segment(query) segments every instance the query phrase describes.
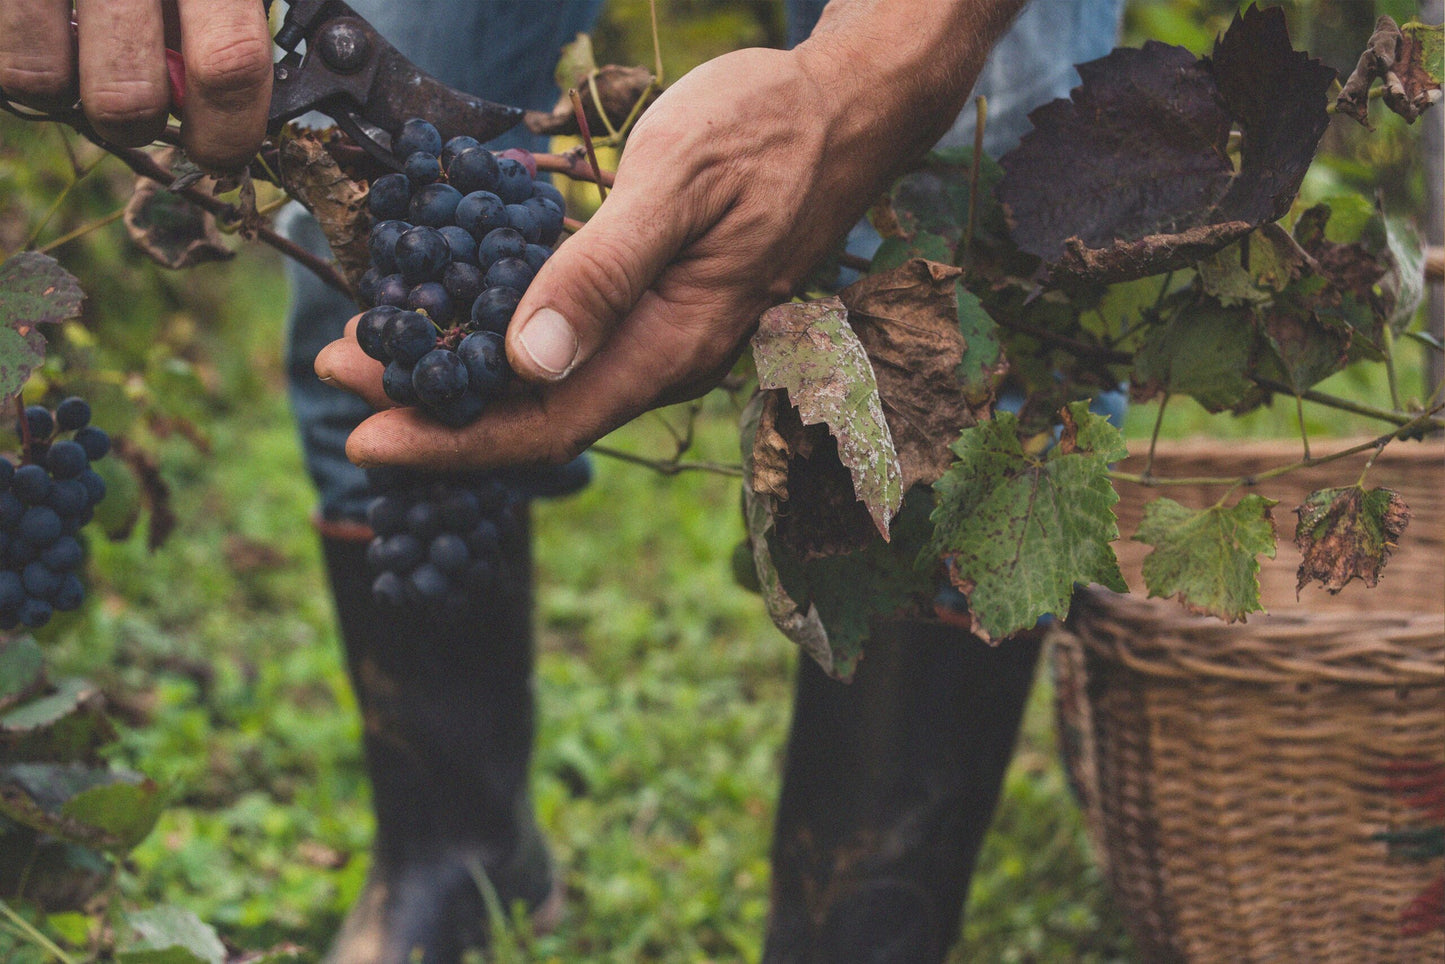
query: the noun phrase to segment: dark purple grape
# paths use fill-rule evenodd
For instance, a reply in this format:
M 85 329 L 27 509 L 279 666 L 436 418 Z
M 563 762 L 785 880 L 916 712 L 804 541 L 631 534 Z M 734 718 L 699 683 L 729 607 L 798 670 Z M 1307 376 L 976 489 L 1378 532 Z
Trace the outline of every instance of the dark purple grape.
M 372 592 L 374 600 L 380 605 L 390 608 L 400 608 L 404 606 L 406 599 L 402 577 L 393 571 L 388 570 L 380 573 L 375 579 L 372 585 Z
M 358 280 L 357 287 L 358 298 L 362 304 L 368 307 L 375 306 L 378 283 L 383 276 L 381 271 L 374 266 L 366 270 Z
M 385 394 L 393 401 L 400 405 L 414 405 L 418 402 L 412 383 L 412 371 L 410 366 L 394 361 L 387 365 L 383 372 L 382 383 Z
M 45 598 L 52 596 L 59 589 L 63 579 L 62 575 L 55 572 L 41 562 L 37 561 L 26 565 L 21 574 L 23 584 L 27 592 L 33 597 Z
M 84 449 L 79 443 L 69 440 L 62 440 L 51 444 L 47 457 L 47 464 L 52 475 L 57 479 L 74 479 L 89 467 L 89 460 Z
M 510 381 L 512 374 L 505 351 L 504 338 L 493 330 L 473 332 L 461 340 L 456 353 L 466 367 L 473 391 L 484 396 L 496 395 Z
M 551 183 L 543 180 L 535 180 L 533 184 L 533 198 L 540 198 L 552 201 L 559 210 L 565 213 L 566 207 L 565 195 Z
M 465 537 L 465 541 L 474 557 L 485 559 L 495 558 L 500 552 L 501 546 L 501 535 L 497 524 L 489 519 L 483 519 L 470 530 Z
M 461 193 L 449 184 L 437 182 L 423 186 L 414 193 L 409 208 L 409 220 L 414 224 L 435 227 L 440 227 L 453 222 L 455 211 L 462 197 Z
M 534 272 L 528 263 L 521 258 L 507 257 L 496 261 L 488 268 L 484 277 L 484 282 L 488 288 L 495 287 L 506 287 L 525 292 L 534 277 Z
M 436 348 L 424 355 L 416 364 L 413 370 L 413 385 L 421 402 L 426 405 L 442 407 L 466 394 L 469 375 L 467 369 L 455 352 L 442 348 Z
M 40 561 L 56 572 L 68 572 L 78 567 L 83 560 L 84 552 L 80 543 L 74 536 L 62 536 L 41 552 Z
M 465 195 L 458 205 L 454 215 L 456 224 L 466 230 L 479 241 L 492 231 L 507 226 L 504 202 L 495 194 L 487 191 L 476 191 Z
M 6 458 L 0 455 L 0 490 L 7 490 L 14 475 L 15 465 Z
M 437 499 L 438 510 L 444 525 L 447 529 L 456 532 L 465 532 L 475 525 L 481 518 L 481 510 L 480 503 L 476 495 L 467 489 L 449 488 L 447 492 Z
M 550 199 L 534 197 L 521 205 L 531 211 L 536 218 L 540 229 L 540 243 L 549 246 L 555 243 L 563 230 L 563 210 Z
M 448 178 L 453 185 L 464 194 L 480 191 L 496 192 L 500 179 L 500 168 L 498 160 L 491 152 L 481 148 L 473 148 L 458 153 L 447 169 Z
M 25 510 L 25 504 L 11 491 L 0 492 L 0 530 L 10 531 L 17 525 Z
M 87 426 L 76 431 L 73 437 L 74 441 L 81 445 L 90 461 L 94 462 L 104 457 L 110 450 L 110 438 L 108 433 L 96 426 Z
M 62 612 L 72 611 L 79 608 L 84 599 L 84 587 L 78 576 L 73 573 L 66 573 L 62 579 L 61 585 L 52 596 L 52 603 L 55 610 Z
M 62 522 L 60 516 L 49 506 L 30 506 L 24 513 L 16 529 L 16 534 L 31 545 L 42 548 L 51 544 L 62 535 Z
M 469 263 L 453 262 L 444 272 L 442 284 L 456 304 L 467 305 L 473 303 L 485 286 L 483 280 L 483 272 L 477 265 Z
M 21 606 L 18 612 L 18 617 L 20 624 L 33 629 L 42 627 L 48 623 L 54 612 L 52 605 L 40 599 L 29 597 Z
M 403 530 L 406 505 L 400 499 L 384 496 L 379 496 L 368 504 L 366 517 L 368 524 L 376 535 L 383 537 L 395 534 Z
M 468 231 L 457 225 L 448 225 L 438 229 L 448 243 L 452 262 L 458 262 L 476 264 L 477 241 Z
M 422 282 L 439 280 L 450 261 L 450 248 L 445 238 L 435 227 L 417 226 L 406 231 L 395 241 L 396 263 L 404 281 L 409 285 L 415 285 Z
M 410 289 L 403 277 L 399 273 L 383 277 L 378 283 L 375 299 L 376 306 L 387 305 L 400 308 L 405 308 Z
M 416 151 L 407 156 L 404 165 L 404 172 L 414 189 L 441 180 L 442 170 L 438 157 L 434 154 L 423 151 Z
M 74 431 L 82 428 L 89 424 L 92 416 L 92 411 L 89 403 L 79 396 L 71 396 L 62 400 L 57 406 L 55 412 L 56 423 L 61 431 Z
M 542 236 L 542 228 L 541 223 L 532 209 L 523 204 L 508 204 L 505 208 L 509 226 L 522 235 L 527 243 L 538 243 Z
M 47 501 L 48 506 L 54 510 L 62 519 L 80 514 L 90 505 L 89 493 L 84 484 L 77 478 L 70 478 L 56 482 Z
M 436 345 L 437 329 L 427 317 L 412 311 L 405 311 L 397 314 L 388 325 L 385 346 L 394 362 L 408 369 Z
M 443 573 L 453 573 L 465 567 L 470 560 L 470 553 L 464 540 L 458 535 L 452 532 L 443 532 L 432 540 L 428 553 L 428 561 Z
M 466 135 L 459 135 L 448 140 L 445 144 L 439 157 L 443 168 L 448 169 L 456 156 L 469 149 L 478 149 L 482 146 L 477 139 Z
M 406 175 L 401 173 L 390 173 L 377 178 L 371 185 L 368 198 L 369 210 L 373 217 L 379 220 L 404 219 L 408 213 L 411 196 L 411 185 Z
M 454 301 L 440 282 L 430 281 L 416 285 L 410 292 L 408 300 L 408 308 L 413 311 L 426 314 L 437 326 L 445 328 L 450 325 L 454 314 Z
M 400 236 L 412 227 L 407 222 L 400 220 L 385 220 L 373 226 L 368 239 L 368 246 L 371 262 L 382 277 L 398 272 L 395 246 Z
M 394 317 L 400 313 L 402 309 L 388 305 L 383 305 L 371 309 L 363 313 L 358 321 L 356 332 L 357 343 L 366 355 L 384 363 L 390 362 L 392 358 L 385 344 L 387 327 Z
M 400 157 L 406 157 L 417 151 L 423 151 L 435 155 L 440 154 L 444 146 L 440 134 L 435 126 L 427 120 L 419 118 L 412 118 L 404 122 L 393 146 L 395 154 Z
M 428 501 L 419 501 L 411 506 L 406 513 L 406 524 L 408 532 L 423 543 L 429 543 L 441 530 L 442 524 L 439 511 L 435 505 Z
M 12 611 L 16 609 L 23 603 L 26 594 L 19 574 L 9 569 L 0 570 L 0 611 Z
M 552 254 L 551 249 L 537 244 L 528 244 L 524 252 L 523 259 L 532 270 L 534 275 L 541 270 L 542 266 Z
M 34 463 L 23 465 L 16 469 L 11 485 L 11 491 L 23 502 L 29 505 L 43 504 L 49 496 L 53 484 L 49 474 L 44 467 Z
M 380 563 L 382 568 L 403 572 L 408 571 L 420 563 L 425 553 L 425 545 L 415 536 L 405 531 L 381 540 L 382 545 L 379 555 Z
M 531 175 L 524 164 L 514 158 L 504 157 L 498 161 L 499 177 L 496 192 L 506 204 L 519 204 L 532 196 L 534 183 Z
M 471 320 L 475 328 L 504 335 L 513 314 L 523 294 L 516 289 L 499 286 L 485 289 L 472 304 Z
M 41 405 L 31 405 L 26 407 L 24 417 L 27 424 L 31 440 L 35 442 L 42 442 L 48 440 L 54 432 L 55 428 L 54 419 L 50 410 Z M 18 437 L 22 433 L 17 422 L 16 433 Z
M 445 575 L 435 566 L 429 563 L 423 563 L 412 572 L 407 580 L 409 588 L 423 601 L 433 602 L 438 601 L 446 596 L 449 585 Z
M 503 258 L 522 258 L 525 252 L 527 241 L 521 233 L 510 227 L 502 227 L 494 230 L 485 235 L 479 243 L 478 252 L 478 263 L 484 268 L 489 267 L 494 262 Z
M 91 507 L 97 504 L 104 498 L 106 492 L 106 485 L 103 478 L 92 469 L 88 469 L 78 477 L 78 481 L 86 488 Z

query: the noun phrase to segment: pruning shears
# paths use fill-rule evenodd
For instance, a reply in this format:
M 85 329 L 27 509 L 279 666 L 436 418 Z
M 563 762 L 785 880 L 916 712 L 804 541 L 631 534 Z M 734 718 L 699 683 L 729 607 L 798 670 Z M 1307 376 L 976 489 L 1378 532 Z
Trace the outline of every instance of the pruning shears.
M 390 132 L 398 131 L 406 120 L 420 116 L 435 125 L 445 139 L 465 134 L 485 142 L 514 127 L 523 118 L 523 109 L 493 103 L 450 87 L 418 68 L 397 50 L 373 26 L 341 0 L 292 0 L 274 40 L 286 54 L 276 63 L 268 127 L 273 134 L 288 121 L 313 110 L 327 114 L 369 155 L 391 170 L 401 170 L 405 159 L 392 153 Z M 298 51 L 304 41 L 305 55 Z

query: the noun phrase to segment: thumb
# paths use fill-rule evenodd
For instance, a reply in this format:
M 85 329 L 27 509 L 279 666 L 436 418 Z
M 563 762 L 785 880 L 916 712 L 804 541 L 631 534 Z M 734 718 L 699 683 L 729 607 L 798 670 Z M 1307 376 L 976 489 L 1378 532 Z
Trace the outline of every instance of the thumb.
M 663 209 L 657 200 L 633 196 L 624 190 L 614 190 L 590 222 L 560 245 L 539 271 L 517 308 L 507 334 L 507 351 L 514 371 L 527 381 L 558 382 L 590 357 L 604 344 L 621 319 L 625 318 L 684 243 L 686 229 L 675 207 Z

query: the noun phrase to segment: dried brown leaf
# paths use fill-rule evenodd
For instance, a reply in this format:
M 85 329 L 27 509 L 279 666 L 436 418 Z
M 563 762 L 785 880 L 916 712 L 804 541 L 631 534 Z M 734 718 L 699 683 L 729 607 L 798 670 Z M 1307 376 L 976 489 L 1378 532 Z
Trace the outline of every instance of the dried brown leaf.
M 1369 91 L 1377 79 L 1383 83 L 1385 104 L 1411 124 L 1426 109 L 1440 98 L 1440 78 L 1431 74 L 1427 60 L 1427 47 L 1415 33 L 1403 31 L 1389 15 L 1381 15 L 1377 21 L 1373 32 L 1353 71 L 1345 83 L 1336 101 L 1336 109 L 1368 127 Z
M 581 96 L 590 132 L 595 137 L 605 135 L 607 128 L 602 116 L 604 110 L 612 128 L 620 130 L 640 100 L 647 99 L 638 116 L 655 101 L 660 92 L 653 84 L 655 77 L 647 68 L 606 65 L 589 75 L 584 74 L 575 78 L 573 84 Z M 527 111 L 523 122 L 533 133 L 549 135 L 577 135 L 579 131 L 572 102 L 564 87 L 563 95 L 551 112 Z M 594 83 L 597 97 L 593 96 Z
M 1296 534 L 1296 544 L 1302 555 L 1297 581 L 1297 595 L 1310 581 L 1317 581 L 1331 594 L 1339 593 L 1351 580 L 1360 579 L 1368 588 L 1377 585 L 1386 562 L 1411 518 L 1411 511 L 1398 494 L 1387 488 L 1366 489 L 1357 486 L 1320 490 L 1311 494 L 1303 505 L 1295 510 L 1299 518 Z
M 349 282 L 354 286 L 370 265 L 368 242 L 371 220 L 367 207 L 368 186 L 353 180 L 343 171 L 326 145 L 323 134 L 290 126 L 282 136 L 279 152 L 279 176 L 286 191 L 304 205 L 316 218 Z
M 138 178 L 133 193 L 124 210 L 123 222 L 131 239 L 146 255 L 159 264 L 170 269 L 185 269 L 201 264 L 230 259 L 235 255 L 225 244 L 213 215 L 176 193 L 147 178 Z M 155 157 L 164 166 L 173 152 L 162 152 Z

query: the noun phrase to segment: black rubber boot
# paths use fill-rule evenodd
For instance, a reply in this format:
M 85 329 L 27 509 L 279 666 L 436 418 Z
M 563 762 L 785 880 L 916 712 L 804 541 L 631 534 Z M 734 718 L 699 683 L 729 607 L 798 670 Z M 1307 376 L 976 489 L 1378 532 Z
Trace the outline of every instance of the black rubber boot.
M 521 536 L 508 542 L 508 583 L 473 613 L 407 615 L 373 603 L 364 542 L 322 537 L 351 679 L 363 717 L 365 757 L 372 783 L 377 826 L 371 870 L 363 892 L 346 919 L 328 955 L 332 964 L 401 964 L 419 959 L 429 964 L 456 962 L 466 948 L 484 944 L 488 911 L 482 888 L 490 885 L 508 913 L 516 900 L 524 902 L 540 929 L 561 909 L 550 857 L 534 821 L 527 783 L 534 724 L 530 557 L 524 521 Z
M 897 622 L 878 628 L 851 685 L 830 680 L 807 656 L 800 659 L 792 725 L 775 828 L 771 907 L 763 961 L 767 964 L 931 964 L 942 961 L 958 934 L 969 880 L 1011 756 L 1039 651 L 1041 633 L 1028 633 L 994 647 L 947 625 Z

